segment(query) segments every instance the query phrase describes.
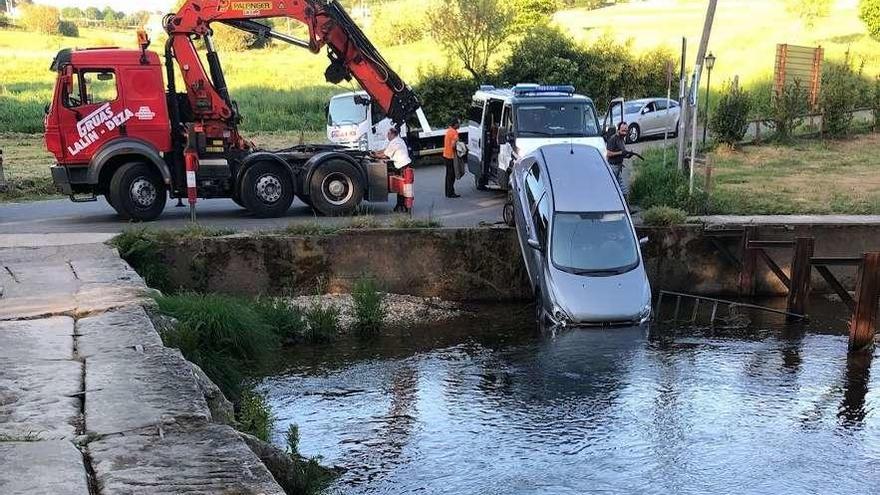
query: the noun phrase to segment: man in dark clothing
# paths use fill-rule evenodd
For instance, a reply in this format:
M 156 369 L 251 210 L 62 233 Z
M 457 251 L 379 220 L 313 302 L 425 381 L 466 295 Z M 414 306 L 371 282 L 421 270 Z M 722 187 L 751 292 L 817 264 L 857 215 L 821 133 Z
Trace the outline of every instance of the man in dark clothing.
M 628 131 L 628 126 L 626 122 L 620 122 L 617 127 L 617 133 L 608 140 L 606 156 L 608 161 L 624 195 L 628 194 L 628 186 L 623 179 L 622 175 L 624 164 L 624 160 L 628 155 L 628 151 L 626 148 L 626 138 Z

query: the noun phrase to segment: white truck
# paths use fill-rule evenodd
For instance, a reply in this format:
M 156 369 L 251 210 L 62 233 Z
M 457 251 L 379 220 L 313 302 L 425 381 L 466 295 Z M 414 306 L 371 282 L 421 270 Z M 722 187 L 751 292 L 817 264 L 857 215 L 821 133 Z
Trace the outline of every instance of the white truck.
M 474 174 L 477 189 L 485 189 L 488 184 L 494 183 L 504 190 L 509 189 L 509 175 L 515 160 L 544 145 L 560 143 L 583 144 L 597 147 L 604 157 L 606 149 L 594 103 L 590 98 L 575 93 L 575 88 L 571 86 L 543 86 L 535 84 L 518 84 L 510 89 L 499 89 L 492 86 L 481 86 L 473 96 L 467 119 L 468 169 Z
M 378 106 L 374 105 L 366 91 L 341 93 L 332 97 L 327 106 L 327 138 L 330 143 L 361 151 L 379 151 L 388 146 L 387 133 L 393 124 L 384 114 Z M 404 124 L 401 128 L 401 135 L 406 139 L 414 158 L 438 155 L 442 153 L 445 128 L 436 130 L 432 129 L 421 108 L 415 112 L 421 129 L 411 132 L 409 127 Z M 461 139 L 465 140 L 466 132 L 461 132 Z

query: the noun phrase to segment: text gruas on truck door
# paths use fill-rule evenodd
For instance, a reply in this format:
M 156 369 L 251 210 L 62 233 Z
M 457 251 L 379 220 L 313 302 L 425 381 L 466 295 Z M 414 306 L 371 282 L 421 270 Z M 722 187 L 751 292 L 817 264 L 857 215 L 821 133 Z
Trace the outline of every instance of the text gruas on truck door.
M 109 103 L 105 103 L 77 122 L 76 126 L 80 139 L 68 147 L 68 151 L 71 156 L 75 156 L 100 140 L 108 131 L 112 131 L 125 123 L 137 114 L 138 120 L 152 120 L 154 114 L 148 106 L 141 106 L 136 114 L 127 108 L 114 113 Z

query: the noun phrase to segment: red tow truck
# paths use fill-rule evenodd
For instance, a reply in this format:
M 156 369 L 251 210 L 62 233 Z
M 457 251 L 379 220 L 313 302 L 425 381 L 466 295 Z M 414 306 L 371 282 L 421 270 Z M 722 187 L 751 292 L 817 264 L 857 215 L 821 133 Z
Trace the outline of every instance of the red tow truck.
M 323 215 L 349 215 L 363 201 L 387 202 L 389 192 L 413 190 L 405 179 L 389 175 L 386 163 L 371 158 L 368 154 L 330 145 L 300 145 L 272 151 L 258 149 L 238 133 L 242 116 L 229 92 L 219 58 L 212 40 L 212 24 L 219 22 L 250 33 L 299 46 L 318 54 L 325 47 L 330 63 L 324 75 L 331 84 L 354 78 L 393 122 L 399 126 L 421 106 L 418 98 L 392 69 L 336 0 L 187 0 L 177 13 L 166 15 L 164 25 L 169 37 L 164 48 L 164 60 L 148 49 L 150 41 L 142 30 L 138 34 L 139 49 L 101 48 L 59 50 L 50 67 L 57 75 L 53 98 L 45 118 L 45 143 L 58 162 L 52 169 L 53 183 L 74 201 L 93 201 L 102 194 L 123 219 L 150 221 L 162 214 L 167 197 L 188 198 L 192 206 L 198 198 L 230 198 L 259 218 L 285 215 L 295 196 Z M 273 30 L 256 20 L 277 17 L 293 18 L 308 25 L 309 39 L 299 39 Z M 207 71 L 195 46 L 198 40 L 204 44 Z M 175 68 L 186 86 L 179 93 L 175 85 Z

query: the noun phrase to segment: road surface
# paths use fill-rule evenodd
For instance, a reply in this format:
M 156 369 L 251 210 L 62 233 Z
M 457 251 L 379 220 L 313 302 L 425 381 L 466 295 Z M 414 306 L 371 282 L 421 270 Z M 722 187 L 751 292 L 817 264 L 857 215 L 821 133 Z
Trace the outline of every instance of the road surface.
M 158 220 L 142 224 L 132 224 L 121 220 L 102 196 L 96 202 L 74 203 L 66 199 L 0 204 L 0 236 L 15 234 L 88 233 L 116 233 L 135 225 L 142 225 L 157 228 L 180 228 L 189 224 L 189 208 L 176 206 L 176 200 L 169 200 L 164 212 Z M 456 191 L 462 197 L 454 199 L 444 198 L 444 168 L 441 164 L 416 168 L 414 218 L 434 218 L 447 227 L 466 227 L 501 222 L 505 194 L 499 190 L 479 191 L 475 189 L 473 176 L 468 173 L 456 183 Z M 319 221 L 323 223 L 349 223 L 349 218 L 317 217 L 311 208 L 296 199 L 285 217 L 266 219 L 254 218 L 229 199 L 200 200 L 197 206 L 197 220 L 201 225 L 238 231 L 259 230 L 277 230 L 293 224 Z M 396 215 L 392 212 L 395 202 L 395 195 L 390 195 L 387 203 L 364 203 L 370 213 L 380 221 L 389 222 Z M 639 152 L 651 147 L 662 146 L 662 137 L 630 145 L 630 149 Z

